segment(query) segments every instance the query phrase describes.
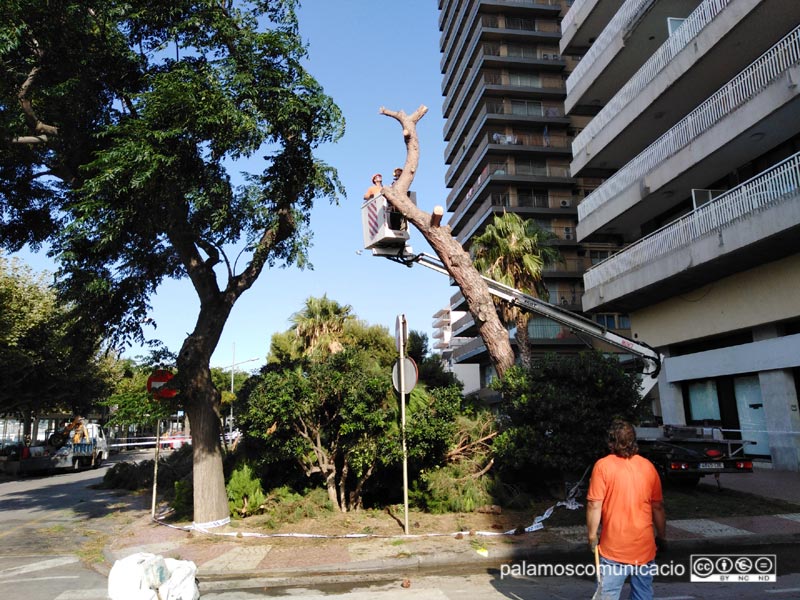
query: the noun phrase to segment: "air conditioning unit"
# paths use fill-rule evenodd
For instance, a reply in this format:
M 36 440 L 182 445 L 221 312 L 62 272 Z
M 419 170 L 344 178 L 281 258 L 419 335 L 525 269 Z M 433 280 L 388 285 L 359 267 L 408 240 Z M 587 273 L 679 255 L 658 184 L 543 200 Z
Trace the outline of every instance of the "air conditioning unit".
M 570 240 L 574 239 L 573 227 L 564 227 L 564 239 L 566 240 Z
M 564 199 L 563 198 L 560 202 L 561 209 L 562 208 L 566 208 L 570 207 L 571 203 L 570 200 Z

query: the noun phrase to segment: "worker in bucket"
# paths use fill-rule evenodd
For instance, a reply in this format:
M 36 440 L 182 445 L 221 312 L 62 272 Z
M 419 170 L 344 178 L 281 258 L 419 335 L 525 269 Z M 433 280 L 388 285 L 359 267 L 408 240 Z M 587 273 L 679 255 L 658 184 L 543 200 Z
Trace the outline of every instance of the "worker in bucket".
M 368 200 L 379 195 L 383 186 L 382 185 L 382 175 L 378 173 L 372 176 L 372 182 L 373 185 L 368 188 L 364 195 L 364 200 Z
M 664 547 L 666 521 L 661 485 L 658 473 L 650 461 L 638 455 L 638 448 L 634 427 L 629 423 L 619 419 L 614 421 L 608 431 L 609 455 L 597 461 L 594 466 L 587 495 L 587 535 L 591 551 L 599 555 L 598 590 L 593 598 L 613 600 L 617 599 L 627 578 L 631 580 L 631 600 L 651 600 L 653 596 L 653 576 L 656 570 L 654 559 L 658 547 Z M 602 523 L 602 529 L 598 544 L 598 529 Z

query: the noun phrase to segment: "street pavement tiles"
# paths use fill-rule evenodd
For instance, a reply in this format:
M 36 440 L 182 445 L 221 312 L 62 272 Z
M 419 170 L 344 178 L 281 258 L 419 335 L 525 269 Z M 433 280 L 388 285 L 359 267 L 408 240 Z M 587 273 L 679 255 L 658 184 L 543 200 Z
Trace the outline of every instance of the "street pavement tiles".
M 261 545 L 257 546 L 243 546 L 234 548 L 217 557 L 203 563 L 202 568 L 203 571 L 225 571 L 234 566 L 237 571 L 257 569 L 260 563 L 271 549 L 272 545 Z
M 682 520 L 668 521 L 668 524 L 673 527 L 709 538 L 748 535 L 754 535 L 753 532 L 733 527 L 707 519 L 688 519 Z

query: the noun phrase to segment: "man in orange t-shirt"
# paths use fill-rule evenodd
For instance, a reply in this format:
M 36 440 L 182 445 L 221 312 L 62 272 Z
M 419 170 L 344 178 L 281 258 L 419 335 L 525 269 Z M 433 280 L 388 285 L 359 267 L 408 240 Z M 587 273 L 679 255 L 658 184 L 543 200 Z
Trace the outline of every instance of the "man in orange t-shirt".
M 657 471 L 650 461 L 638 455 L 638 447 L 633 426 L 623 420 L 614 420 L 608 433 L 609 455 L 597 461 L 594 466 L 587 495 L 587 524 L 589 545 L 593 552 L 597 545 L 601 557 L 602 599 L 617 600 L 627 577 L 631 577 L 631 600 L 651 600 L 653 596 L 652 584 L 657 543 L 664 539 L 666 523 L 661 484 Z M 602 531 L 598 546 L 597 531 L 602 522 Z

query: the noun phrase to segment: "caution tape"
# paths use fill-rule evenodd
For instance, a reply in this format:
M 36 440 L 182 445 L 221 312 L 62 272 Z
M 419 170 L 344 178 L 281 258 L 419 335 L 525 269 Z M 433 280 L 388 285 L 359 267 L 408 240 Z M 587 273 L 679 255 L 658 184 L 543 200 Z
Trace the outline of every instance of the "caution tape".
M 209 523 L 193 524 L 186 526 L 177 526 L 162 521 L 171 511 L 164 513 L 159 517 L 153 517 L 153 521 L 160 525 L 175 529 L 186 531 L 195 531 L 211 535 L 227 537 L 270 538 L 344 539 L 363 539 L 367 538 L 380 539 L 418 539 L 422 538 L 472 536 L 491 537 L 513 535 L 535 532 L 544 528 L 543 522 L 551 516 L 555 509 L 562 506 L 569 510 L 576 510 L 582 507 L 575 497 L 591 467 L 588 467 L 579 481 L 571 488 L 564 501 L 560 501 L 547 509 L 543 514 L 536 517 L 531 525 L 521 530 L 518 528 L 502 532 L 484 531 L 461 531 L 450 533 L 432 533 L 401 535 L 386 535 L 366 533 L 336 534 L 290 533 L 225 532 L 211 531 L 213 529 L 230 523 L 230 518 L 223 519 Z

